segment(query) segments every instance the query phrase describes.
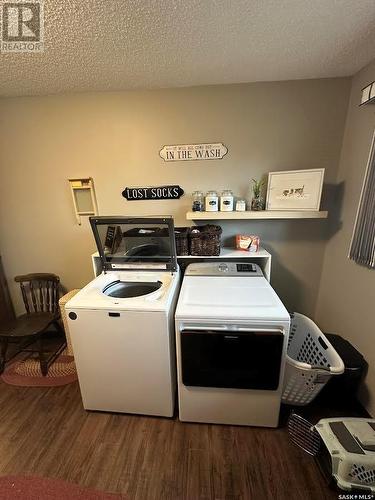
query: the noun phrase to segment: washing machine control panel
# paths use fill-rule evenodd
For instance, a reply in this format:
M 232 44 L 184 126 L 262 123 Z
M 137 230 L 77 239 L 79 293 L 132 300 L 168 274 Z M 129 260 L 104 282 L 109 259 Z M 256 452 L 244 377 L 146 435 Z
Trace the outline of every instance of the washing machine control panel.
M 264 277 L 259 265 L 253 263 L 223 262 L 203 262 L 201 263 L 195 263 L 188 265 L 185 274 L 187 276 L 237 276 L 235 277 L 244 276 L 249 277 L 253 276 L 258 277 Z

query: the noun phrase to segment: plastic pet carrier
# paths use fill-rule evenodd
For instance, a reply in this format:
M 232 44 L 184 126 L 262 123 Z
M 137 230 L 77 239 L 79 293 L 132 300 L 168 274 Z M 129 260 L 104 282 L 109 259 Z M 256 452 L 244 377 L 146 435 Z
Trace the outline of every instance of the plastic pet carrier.
M 370 496 L 357 496 L 353 498 L 371 498 L 375 491 L 375 419 L 365 418 L 331 418 L 321 419 L 315 426 L 297 414 L 292 414 L 288 422 L 288 430 L 292 442 L 314 457 L 320 469 L 329 481 L 333 483 L 342 490 L 361 493 L 371 493 Z
M 282 402 L 290 405 L 303 406 L 309 404 L 317 395 L 332 376 L 344 373 L 344 363 L 331 344 L 315 323 L 307 317 L 299 313 L 293 313 L 291 316 L 291 324 L 287 354 L 282 398 Z

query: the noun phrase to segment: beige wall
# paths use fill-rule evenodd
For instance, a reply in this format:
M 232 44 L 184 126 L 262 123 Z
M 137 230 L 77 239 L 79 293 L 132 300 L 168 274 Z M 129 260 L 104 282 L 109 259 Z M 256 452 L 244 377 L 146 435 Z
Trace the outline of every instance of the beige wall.
M 343 188 L 343 202 L 340 212 L 341 228 L 330 240 L 327 245 L 317 307 L 317 320 L 326 331 L 335 331 L 351 341 L 364 355 L 370 365 L 369 371 L 361 397 L 369 412 L 375 417 L 375 271 L 359 266 L 347 258 L 355 218 L 360 194 L 375 126 L 375 107 L 371 105 L 359 107 L 362 87 L 375 80 L 375 61 L 354 76 L 337 181 Z
M 327 79 L 303 81 L 191 88 L 185 89 L 6 99 L 0 100 L 0 248 L 9 282 L 15 274 L 39 271 L 58 273 L 67 288 L 80 287 L 92 278 L 90 255 L 94 250 L 94 242 L 86 220 L 81 227 L 76 224 L 67 179 L 71 177 L 92 176 L 95 182 L 100 214 L 173 214 L 178 225 L 186 225 L 185 214 L 191 203 L 189 194 L 195 189 L 232 188 L 237 195 L 248 196 L 249 180 L 275 170 L 322 167 L 326 168 L 326 182 L 333 183 L 336 178 L 350 87 L 350 79 Z M 325 243 L 329 236 L 328 222 L 319 220 L 224 223 L 225 239 L 229 241 L 237 231 L 258 233 L 262 238 L 264 246 L 273 253 L 273 284 L 289 308 L 310 314 L 315 310 Z M 164 163 L 157 154 L 163 144 L 206 142 L 223 141 L 230 151 L 222 161 Z M 120 194 L 125 186 L 169 184 L 179 183 L 188 194 L 178 201 L 126 202 Z M 11 290 L 14 299 L 18 305 L 18 291 L 12 283 Z

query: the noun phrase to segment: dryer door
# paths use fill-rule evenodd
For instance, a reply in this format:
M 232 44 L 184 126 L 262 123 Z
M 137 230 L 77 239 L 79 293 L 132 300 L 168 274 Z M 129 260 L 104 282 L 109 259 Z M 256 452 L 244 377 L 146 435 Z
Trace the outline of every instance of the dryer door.
M 182 381 L 184 385 L 206 387 L 269 390 L 277 390 L 279 385 L 280 371 L 284 337 L 281 331 L 226 331 L 203 329 L 192 329 L 181 330 Z

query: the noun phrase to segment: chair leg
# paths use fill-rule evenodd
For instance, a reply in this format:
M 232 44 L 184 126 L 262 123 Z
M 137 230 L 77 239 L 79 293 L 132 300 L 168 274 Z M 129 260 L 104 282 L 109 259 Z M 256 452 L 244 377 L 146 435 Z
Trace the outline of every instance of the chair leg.
M 5 368 L 6 360 L 6 355 L 8 346 L 8 342 L 9 342 L 7 338 L 3 338 L 2 340 L 1 338 L 1 345 L 0 364 L 0 374 L 2 374 Z
M 48 373 L 48 362 L 45 360 L 44 353 L 43 336 L 42 334 L 39 338 L 39 359 L 41 372 L 43 376 L 46 376 Z

